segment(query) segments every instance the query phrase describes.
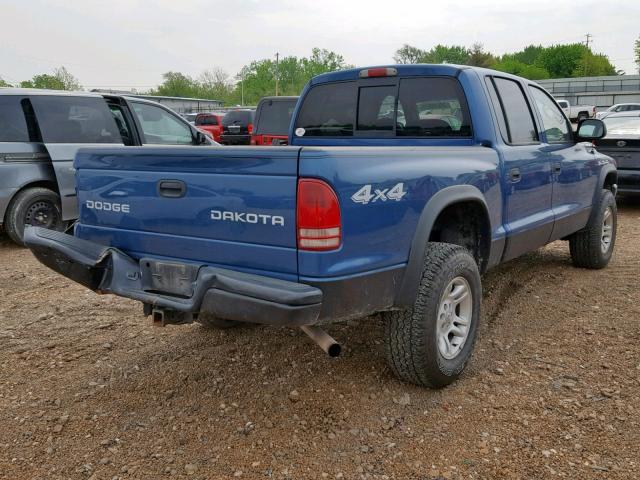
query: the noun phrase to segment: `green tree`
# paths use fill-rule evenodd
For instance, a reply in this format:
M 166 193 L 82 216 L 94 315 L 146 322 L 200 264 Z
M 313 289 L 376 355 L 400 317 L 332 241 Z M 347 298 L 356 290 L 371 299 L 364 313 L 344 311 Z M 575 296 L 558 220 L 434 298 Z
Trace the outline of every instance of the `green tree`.
M 635 62 L 638 68 L 638 74 L 640 74 L 640 37 L 637 38 L 635 42 L 634 49 Z
M 404 44 L 400 49 L 396 50 L 393 58 L 396 63 L 401 64 L 415 64 L 420 63 L 425 56 L 426 55 L 426 51 L 410 45 Z
M 53 74 L 42 74 L 36 75 L 30 80 L 20 82 L 20 87 L 27 88 L 49 89 L 58 90 L 81 90 L 82 87 L 76 77 L 66 70 L 67 69 L 63 66 L 54 70 Z
M 434 47 L 425 53 L 425 55 L 420 59 L 420 63 L 428 63 L 439 64 L 443 63 L 452 64 L 458 64 L 462 65 L 466 64 L 469 59 L 470 54 L 469 50 L 462 46 L 453 45 L 449 46 L 439 44 Z
M 13 85 L 11 85 L 4 80 L 0 77 L 0 87 L 10 87 Z
M 492 66 L 493 69 L 520 76 L 532 80 L 538 80 L 550 78 L 549 72 L 545 68 L 532 65 L 528 65 L 510 57 L 504 58 Z
M 590 51 L 584 44 L 577 43 L 573 44 L 555 45 L 544 49 L 540 54 L 536 62 L 537 66 L 545 68 L 549 73 L 552 78 L 564 78 L 574 76 L 576 69 L 584 55 Z
M 586 51 L 581 58 L 575 68 L 573 74 L 574 77 L 592 76 L 600 76 L 617 75 L 618 73 L 616 69 L 609 61 L 608 56 L 601 54 L 594 54 L 590 51 Z
M 179 72 L 170 71 L 163 74 L 163 83 L 149 93 L 153 95 L 180 97 L 197 97 L 200 92 L 200 86 L 197 81 L 193 79 L 189 76 Z
M 486 68 L 491 68 L 497 61 L 495 57 L 490 53 L 484 51 L 484 46 L 480 43 L 474 43 L 469 51 L 469 55 L 466 64 L 468 65 L 481 67 Z

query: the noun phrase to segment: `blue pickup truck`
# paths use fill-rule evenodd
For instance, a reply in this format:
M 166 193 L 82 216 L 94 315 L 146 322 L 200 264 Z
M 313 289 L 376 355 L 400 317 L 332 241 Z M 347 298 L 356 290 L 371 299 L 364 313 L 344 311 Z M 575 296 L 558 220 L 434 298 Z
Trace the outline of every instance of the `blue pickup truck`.
M 391 370 L 401 379 L 421 385 L 441 388 L 457 378 L 470 358 L 477 334 L 481 307 L 481 274 L 491 267 L 559 239 L 568 240 L 574 265 L 585 268 L 604 268 L 611 258 L 616 236 L 616 169 L 611 159 L 597 152 L 591 142 L 607 133 L 600 119 L 583 120 L 576 134 L 555 101 L 535 83 L 496 71 L 449 65 L 404 65 L 348 70 L 321 75 L 308 82 L 294 111 L 287 147 L 81 149 L 75 160 L 80 217 L 73 236 L 33 227 L 27 229 L 24 240 L 41 262 L 98 293 L 110 293 L 142 301 L 145 313 L 161 324 L 198 322 L 217 328 L 248 322 L 301 327 L 331 355 L 340 352 L 337 345 L 318 325 L 381 312 L 385 321 L 386 352 Z

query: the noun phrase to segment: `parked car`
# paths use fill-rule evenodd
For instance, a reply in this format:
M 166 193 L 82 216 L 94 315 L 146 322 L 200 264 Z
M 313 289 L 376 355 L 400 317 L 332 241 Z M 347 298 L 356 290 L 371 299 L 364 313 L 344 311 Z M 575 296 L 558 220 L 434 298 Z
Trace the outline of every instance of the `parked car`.
M 197 112 L 193 112 L 189 113 L 184 113 L 180 115 L 192 125 L 196 124 L 195 123 L 195 120 L 198 114 Z
M 482 289 L 480 274 L 492 267 L 558 239 L 566 239 L 575 266 L 601 269 L 609 263 L 616 239 L 615 166 L 612 159 L 598 152 L 590 142 L 605 135 L 602 120 L 583 120 L 576 134 L 553 98 L 534 82 L 497 71 L 450 65 L 402 65 L 341 71 L 320 75 L 306 85 L 293 115 L 290 146 L 265 149 L 212 148 L 205 157 L 196 149 L 154 149 L 152 160 L 138 149 L 95 148 L 82 150 L 76 158 L 80 219 L 73 236 L 29 227 L 25 240 L 42 263 L 91 289 L 142 301 L 145 312 L 160 324 L 198 322 L 211 326 L 230 326 L 240 322 L 300 326 L 331 355 L 339 354 L 339 346 L 317 325 L 381 312 L 385 323 L 386 354 L 390 368 L 402 380 L 439 388 L 457 379 L 471 356 L 479 326 Z M 123 188 L 134 180 L 137 188 Z
M 296 96 L 282 97 L 265 97 L 261 99 L 257 107 L 255 117 L 255 126 L 251 140 L 251 145 L 287 145 L 289 131 L 292 115 L 298 100 Z
M 255 113 L 255 109 L 240 109 L 227 112 L 222 120 L 222 131 L 220 137 L 220 143 L 224 145 L 249 145 L 253 128 Z
M 596 112 L 595 106 L 587 105 L 581 105 L 573 106 L 566 100 L 557 100 L 557 102 L 560 106 L 564 112 L 567 117 L 573 122 L 580 122 L 585 119 L 592 118 L 595 116 Z
M 618 170 L 618 184 L 619 192 L 626 195 L 640 195 L 640 111 L 630 111 L 608 115 L 604 120 L 607 130 L 606 136 L 596 142 L 598 151 L 610 156 L 616 161 Z
M 77 204 L 74 174 L 72 163 L 76 152 L 80 146 L 112 144 L 129 145 L 195 145 L 212 143 L 180 116 L 160 104 L 146 100 L 116 95 L 104 95 L 82 92 L 72 93 L 56 91 L 19 89 L 0 89 L 0 224 L 14 242 L 21 244 L 25 223 L 63 231 L 69 221 L 77 218 Z
M 222 132 L 222 120 L 225 114 L 219 113 L 199 113 L 195 118 L 194 125 L 199 129 L 210 133 L 214 141 L 220 143 L 220 136 Z
M 640 111 L 640 103 L 623 103 L 621 104 L 616 104 L 603 111 L 596 114 L 596 118 L 603 119 L 607 117 L 612 114 L 624 112 Z

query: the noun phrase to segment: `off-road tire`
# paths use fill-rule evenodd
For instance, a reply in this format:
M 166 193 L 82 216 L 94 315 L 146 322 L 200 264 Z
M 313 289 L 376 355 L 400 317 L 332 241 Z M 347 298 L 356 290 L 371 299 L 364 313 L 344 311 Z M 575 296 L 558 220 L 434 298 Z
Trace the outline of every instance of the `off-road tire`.
M 204 313 L 200 313 L 195 321 L 198 323 L 204 328 L 209 329 L 225 329 L 234 328 L 244 324 L 242 322 L 222 319 L 212 315 Z
M 20 192 L 12 199 L 7 210 L 5 218 L 5 228 L 6 232 L 11 239 L 19 245 L 24 246 L 23 240 L 25 224 L 30 224 L 31 222 L 29 218 L 39 206 L 47 205 L 44 208 L 50 209 L 50 221 L 47 227 L 53 230 L 62 231 L 65 229 L 67 223 L 62 220 L 62 212 L 59 194 L 49 189 L 40 187 L 26 189 Z M 38 226 L 44 226 L 37 223 L 34 223 Z
M 393 373 L 402 380 L 422 386 L 441 388 L 455 381 L 464 369 L 472 353 L 480 320 L 481 298 L 482 291 L 479 271 L 476 262 L 467 249 L 453 244 L 430 242 L 427 246 L 420 283 L 415 303 L 411 309 L 386 312 L 382 315 L 385 321 L 385 337 L 387 362 Z M 442 356 L 438 348 L 437 324 L 438 313 L 445 289 L 454 278 L 462 277 L 468 282 L 472 298 L 472 314 L 466 341 L 456 357 L 449 359 Z
M 570 252 L 573 264 L 577 267 L 593 269 L 600 269 L 606 267 L 610 260 L 615 246 L 617 223 L 617 208 L 615 198 L 612 192 L 607 189 L 603 189 L 600 194 L 598 203 L 594 205 L 590 219 L 586 227 L 570 236 L 569 240 Z M 611 241 L 606 252 L 602 251 L 603 225 L 605 213 L 609 209 L 611 209 L 613 228 L 611 235 Z

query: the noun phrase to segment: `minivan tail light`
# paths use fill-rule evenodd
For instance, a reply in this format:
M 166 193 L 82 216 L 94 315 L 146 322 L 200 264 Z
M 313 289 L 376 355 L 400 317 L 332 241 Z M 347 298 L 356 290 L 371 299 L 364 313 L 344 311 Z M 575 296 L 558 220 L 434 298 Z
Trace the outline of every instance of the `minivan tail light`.
M 300 179 L 298 183 L 297 204 L 297 241 L 299 250 L 317 251 L 335 250 L 341 246 L 341 215 L 338 197 L 332 188 L 324 181 L 316 179 Z
M 249 123 L 248 126 L 248 133 L 251 134 L 253 133 L 253 124 Z
M 361 70 L 359 73 L 360 78 L 386 77 L 391 76 L 397 76 L 397 68 L 388 68 L 382 67 L 384 68 L 374 68 Z

